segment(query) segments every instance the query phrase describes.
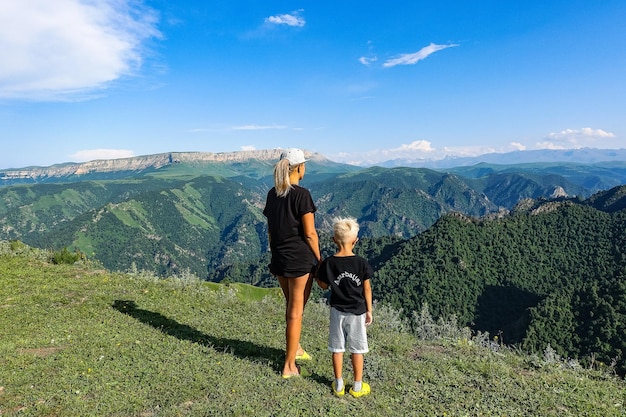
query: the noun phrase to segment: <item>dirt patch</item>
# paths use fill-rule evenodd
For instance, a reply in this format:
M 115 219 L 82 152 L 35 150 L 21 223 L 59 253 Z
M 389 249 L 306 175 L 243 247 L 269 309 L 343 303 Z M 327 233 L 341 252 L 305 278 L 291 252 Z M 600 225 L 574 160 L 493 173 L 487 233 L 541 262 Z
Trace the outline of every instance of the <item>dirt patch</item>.
M 38 348 L 20 349 L 19 352 L 23 354 L 30 354 L 39 357 L 47 357 L 62 350 L 62 348 L 60 347 L 46 347 L 44 348 Z
M 0 305 L 0 308 L 8 308 L 13 307 L 13 304 L 2 304 L 4 305 Z M 13 300 L 15 298 L 11 297 L 9 297 L 5 299 L 5 302 L 9 302 Z
M 447 350 L 445 347 L 437 345 L 424 345 L 416 347 L 410 355 L 411 359 L 417 359 L 421 357 L 432 355 L 437 355 L 445 353 Z

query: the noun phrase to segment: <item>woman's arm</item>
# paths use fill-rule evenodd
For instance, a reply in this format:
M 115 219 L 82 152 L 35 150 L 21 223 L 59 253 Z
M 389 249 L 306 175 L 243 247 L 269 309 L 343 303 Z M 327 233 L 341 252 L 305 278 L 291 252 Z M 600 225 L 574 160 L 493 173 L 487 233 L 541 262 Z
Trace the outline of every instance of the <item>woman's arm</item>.
M 317 232 L 315 228 L 314 218 L 314 214 L 311 212 L 302 215 L 302 221 L 305 240 L 313 253 L 318 263 L 321 262 L 321 257 L 319 245 L 319 240 Z

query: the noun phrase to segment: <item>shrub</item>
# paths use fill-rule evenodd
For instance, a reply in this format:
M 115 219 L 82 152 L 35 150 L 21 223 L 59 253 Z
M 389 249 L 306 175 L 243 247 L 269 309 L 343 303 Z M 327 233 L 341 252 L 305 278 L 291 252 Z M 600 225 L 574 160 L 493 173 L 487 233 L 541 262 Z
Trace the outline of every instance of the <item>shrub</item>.
M 70 252 L 65 246 L 62 250 L 53 252 L 50 257 L 50 261 L 54 264 L 69 264 L 71 265 L 81 260 L 85 259 L 85 255 L 80 251 L 76 248 L 75 252 Z
M 11 240 L 9 243 L 10 250 L 13 252 L 23 251 L 26 246 L 24 243 L 18 240 Z
M 470 340 L 472 337 L 470 328 L 460 326 L 456 317 L 453 315 L 445 319 L 441 317 L 437 320 L 433 318 L 430 312 L 428 304 L 424 303 L 419 313 L 415 311 L 413 313 L 413 330 L 418 340 L 424 341 L 445 340 L 451 341 L 462 340 Z

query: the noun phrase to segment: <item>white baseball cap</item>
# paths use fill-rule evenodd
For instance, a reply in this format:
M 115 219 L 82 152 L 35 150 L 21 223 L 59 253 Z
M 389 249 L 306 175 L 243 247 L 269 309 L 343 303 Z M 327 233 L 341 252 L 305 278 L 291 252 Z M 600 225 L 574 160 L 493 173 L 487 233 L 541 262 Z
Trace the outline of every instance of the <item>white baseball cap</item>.
M 302 163 L 306 162 L 303 151 L 299 149 L 295 148 L 289 148 L 281 153 L 280 160 L 285 159 L 289 161 L 290 165 L 298 165 Z

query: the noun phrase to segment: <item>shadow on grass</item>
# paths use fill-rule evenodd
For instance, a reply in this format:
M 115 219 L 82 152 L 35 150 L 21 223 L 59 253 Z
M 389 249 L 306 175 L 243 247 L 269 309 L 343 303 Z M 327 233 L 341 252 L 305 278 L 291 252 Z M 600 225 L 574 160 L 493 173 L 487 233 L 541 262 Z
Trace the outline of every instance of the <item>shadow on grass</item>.
M 143 323 L 147 324 L 164 333 L 182 340 L 186 340 L 217 350 L 232 354 L 243 359 L 265 362 L 274 369 L 277 373 L 281 372 L 284 359 L 284 351 L 246 341 L 212 336 L 206 334 L 190 326 L 178 322 L 159 313 L 139 308 L 133 300 L 115 300 L 112 307 L 122 313 L 130 316 Z M 330 384 L 332 380 L 313 373 L 310 378 L 318 382 L 326 385 Z
M 274 348 L 258 345 L 247 341 L 211 336 L 204 333 L 188 325 L 180 323 L 159 313 L 139 308 L 133 300 L 115 300 L 112 306 L 115 309 L 134 318 L 143 323 L 147 324 L 164 333 L 182 340 L 187 340 L 217 350 L 227 352 L 244 359 L 268 361 L 274 369 L 278 370 L 284 356 L 284 352 Z

